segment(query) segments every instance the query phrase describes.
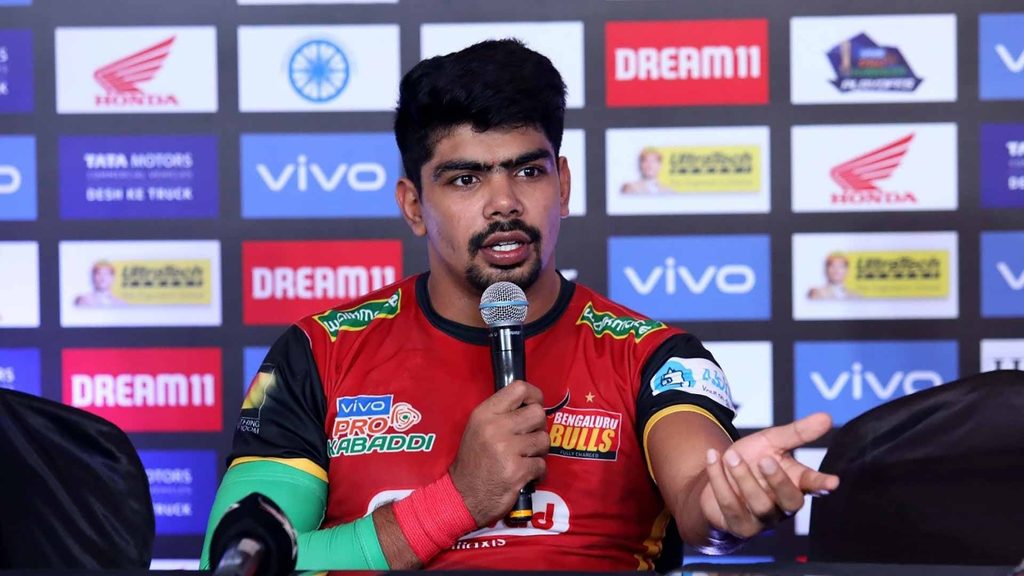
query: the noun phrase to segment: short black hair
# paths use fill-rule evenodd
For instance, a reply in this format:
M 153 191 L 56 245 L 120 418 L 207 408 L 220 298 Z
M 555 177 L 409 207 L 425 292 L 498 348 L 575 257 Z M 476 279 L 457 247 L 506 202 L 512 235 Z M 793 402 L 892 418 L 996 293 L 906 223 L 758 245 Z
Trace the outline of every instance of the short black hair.
M 560 75 L 548 58 L 530 49 L 517 39 L 482 41 L 458 52 L 422 60 L 402 78 L 394 130 L 406 175 L 422 193 L 420 170 L 432 157 L 436 143 L 458 126 L 469 124 L 479 133 L 495 128 L 535 127 L 543 132 L 558 156 L 563 133 L 566 87 Z

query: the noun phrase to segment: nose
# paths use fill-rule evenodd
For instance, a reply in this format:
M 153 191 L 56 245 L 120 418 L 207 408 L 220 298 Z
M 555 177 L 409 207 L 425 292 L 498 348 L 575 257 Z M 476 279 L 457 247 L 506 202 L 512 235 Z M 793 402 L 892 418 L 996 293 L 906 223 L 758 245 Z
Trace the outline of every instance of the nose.
M 484 216 L 489 219 L 495 218 L 500 219 L 506 219 L 521 216 L 523 211 L 523 207 L 520 197 L 516 190 L 513 176 L 506 170 L 500 170 L 490 178 L 487 194 L 487 199 Z

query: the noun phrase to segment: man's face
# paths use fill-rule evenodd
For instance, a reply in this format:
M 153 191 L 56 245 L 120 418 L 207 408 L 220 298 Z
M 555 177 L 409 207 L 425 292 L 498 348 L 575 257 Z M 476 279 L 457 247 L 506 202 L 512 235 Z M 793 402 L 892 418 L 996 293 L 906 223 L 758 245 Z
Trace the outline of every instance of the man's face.
M 848 270 L 848 264 L 843 258 L 830 258 L 826 266 L 826 275 L 829 283 L 835 285 L 840 285 L 844 283 Z
M 108 292 L 112 289 L 114 280 L 114 269 L 108 266 L 98 266 L 93 272 L 93 281 L 94 289 L 99 292 Z
M 661 160 L 660 155 L 654 152 L 646 152 L 641 154 L 639 170 L 643 179 L 650 180 L 656 179 L 661 168 Z
M 480 133 L 465 125 L 455 129 L 436 143 L 433 156 L 421 169 L 422 187 L 420 201 L 422 225 L 413 225 L 415 233 L 427 236 L 432 274 L 445 274 L 449 280 L 478 292 L 496 281 L 511 281 L 527 291 L 546 266 L 552 265 L 561 217 L 568 215 L 569 175 L 564 159 L 556 159 L 551 144 L 543 133 L 535 128 L 495 129 Z

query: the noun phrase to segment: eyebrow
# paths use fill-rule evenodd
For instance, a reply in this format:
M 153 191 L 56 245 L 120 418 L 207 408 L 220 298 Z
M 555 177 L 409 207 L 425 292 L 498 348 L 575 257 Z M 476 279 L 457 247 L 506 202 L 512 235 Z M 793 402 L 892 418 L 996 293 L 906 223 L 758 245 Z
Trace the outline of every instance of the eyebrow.
M 445 173 L 455 171 L 492 172 L 495 168 L 495 164 L 488 164 L 472 160 L 456 159 L 441 163 L 432 171 L 432 180 L 435 182 L 441 179 Z M 520 155 L 515 158 L 501 161 L 496 165 L 506 170 L 542 159 L 553 160 L 552 154 L 543 147 Z

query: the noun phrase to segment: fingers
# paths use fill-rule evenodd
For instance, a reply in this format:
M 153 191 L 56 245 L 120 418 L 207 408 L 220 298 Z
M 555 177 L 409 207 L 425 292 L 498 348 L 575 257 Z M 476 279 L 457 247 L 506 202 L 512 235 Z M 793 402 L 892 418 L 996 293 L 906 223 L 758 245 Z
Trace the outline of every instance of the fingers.
M 540 389 L 524 381 L 518 380 L 508 386 L 498 391 L 484 402 L 489 405 L 489 411 L 495 414 L 512 411 L 524 404 L 541 404 L 543 401 L 543 394 Z
M 797 463 L 802 469 L 799 475 L 799 489 L 806 493 L 810 493 L 815 495 L 819 495 L 833 491 L 838 488 L 840 480 L 838 476 L 817 471 Z
M 510 418 L 510 431 L 516 434 L 522 434 L 546 429 L 546 416 L 543 408 L 540 404 L 534 403 L 522 406 L 516 409 L 509 414 Z
M 793 449 L 816 440 L 829 431 L 832 426 L 832 420 L 828 414 L 819 412 L 795 421 L 787 425 L 770 428 L 763 431 L 768 440 L 778 449 L 785 451 Z
M 775 505 L 787 516 L 793 515 L 800 509 L 804 502 L 804 494 L 793 482 L 774 458 L 766 457 L 760 460 L 758 464 L 759 469 L 775 496 Z
M 771 496 L 760 483 L 748 465 L 735 451 L 727 450 L 722 458 L 728 468 L 728 474 L 732 476 L 738 488 L 739 493 L 745 501 L 747 507 L 752 514 L 759 519 L 765 519 L 776 514 L 776 505 Z
M 543 456 L 548 453 L 550 444 L 550 437 L 545 430 L 529 433 L 521 436 L 521 455 L 525 457 L 530 457 Z
M 763 526 L 752 515 L 745 503 L 741 501 L 731 486 L 729 482 L 717 451 L 709 448 L 707 455 L 707 472 L 711 488 L 723 518 L 725 530 L 737 536 L 745 538 L 750 537 L 758 533 Z

